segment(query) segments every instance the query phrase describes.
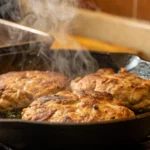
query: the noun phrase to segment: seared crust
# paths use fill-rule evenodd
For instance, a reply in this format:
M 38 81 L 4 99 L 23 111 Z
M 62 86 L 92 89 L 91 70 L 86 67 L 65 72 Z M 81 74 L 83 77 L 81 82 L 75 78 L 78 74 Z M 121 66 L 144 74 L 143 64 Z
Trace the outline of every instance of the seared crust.
M 124 69 L 122 69 L 120 73 L 114 73 L 112 69 L 100 69 L 99 71 L 93 74 L 88 75 L 83 78 L 78 78 L 71 82 L 71 87 L 74 92 L 74 93 L 78 93 L 79 91 L 86 90 L 84 91 L 89 90 L 93 91 L 106 92 L 112 94 L 115 98 L 120 99 L 122 104 L 123 105 L 133 110 L 133 111 L 140 112 L 150 111 L 150 80 L 143 79 L 134 74 L 129 73 Z
M 80 95 L 80 98 L 76 95 L 70 92 L 66 91 L 62 92 L 60 92 L 55 95 L 48 96 L 44 97 L 42 97 L 36 100 L 27 108 L 23 109 L 22 114 L 22 118 L 23 120 L 42 121 L 55 122 L 59 123 L 68 122 L 81 123 L 86 122 L 96 122 L 108 120 L 121 119 L 135 116 L 133 112 L 127 108 L 123 106 L 116 105 L 117 100 L 113 99 L 111 95 L 106 93 L 93 92 L 87 93 Z
M 54 94 L 60 91 L 65 89 L 68 85 L 68 83 L 69 83 L 67 78 L 61 74 L 53 72 L 43 71 L 23 71 L 21 72 L 11 72 L 4 74 L 0 76 L 0 111 L 6 111 L 14 109 L 27 107 L 33 100 L 39 97 L 47 95 Z

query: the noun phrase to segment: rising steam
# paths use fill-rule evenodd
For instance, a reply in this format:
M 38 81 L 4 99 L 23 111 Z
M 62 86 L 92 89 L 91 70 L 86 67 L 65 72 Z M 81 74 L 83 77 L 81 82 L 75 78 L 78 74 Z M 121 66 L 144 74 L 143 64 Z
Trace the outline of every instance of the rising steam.
M 23 0 L 21 1 L 25 4 L 20 5 L 20 10 L 21 10 L 25 11 L 20 13 L 24 15 L 22 17 L 23 19 L 18 23 L 28 26 L 47 32 L 51 36 L 53 36 L 56 42 L 61 46 L 68 44 L 73 46 L 76 50 L 78 50 L 82 49 L 79 43 L 78 43 L 67 35 L 71 34 L 74 26 L 73 24 L 77 24 L 76 20 L 78 15 L 75 8 L 79 6 L 79 0 Z M 96 62 L 92 56 L 90 55 L 89 51 L 67 51 L 63 52 L 58 50 L 52 53 L 46 53 L 41 44 L 41 47 L 38 56 L 42 58 L 44 60 L 45 64 L 49 70 L 56 70 L 61 72 L 69 76 L 75 77 L 78 76 L 82 76 L 89 73 L 94 72 L 97 68 L 98 70 L 98 66 Z M 21 32 L 17 33 L 17 32 L 11 29 L 9 32 L 10 35 L 12 40 L 17 40 L 19 41 L 26 36 Z

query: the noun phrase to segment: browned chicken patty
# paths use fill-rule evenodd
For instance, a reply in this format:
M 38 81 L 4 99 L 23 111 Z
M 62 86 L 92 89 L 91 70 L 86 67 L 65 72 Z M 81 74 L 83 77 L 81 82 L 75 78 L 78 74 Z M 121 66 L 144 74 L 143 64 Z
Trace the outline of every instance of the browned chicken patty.
M 83 90 L 84 91 L 88 90 L 102 92 L 106 92 L 112 94 L 113 96 L 114 97 L 121 100 L 122 105 L 123 105 L 136 112 L 143 112 L 150 111 L 150 80 L 144 79 L 134 74 L 129 73 L 124 69 L 120 70 L 122 71 L 118 73 L 113 73 L 115 72 L 111 69 L 100 69 L 99 71 L 93 74 L 88 75 L 83 78 L 78 78 L 72 81 L 71 83 L 71 87 L 74 92 L 74 93 L 78 93 L 78 92 Z
M 62 91 L 64 92 L 60 92 L 55 95 L 48 96 L 39 98 L 30 104 L 27 108 L 23 109 L 22 114 L 22 119 L 24 120 L 41 121 L 45 121 L 57 123 L 81 123 L 96 122 L 109 120 L 120 119 L 131 117 L 135 117 L 134 112 L 123 106 L 120 106 L 115 103 L 119 100 L 113 99 L 113 98 L 110 94 L 97 92 L 88 93 L 80 95 L 80 98 L 76 95 L 72 93 L 67 91 Z
M 69 84 L 69 80 L 63 75 L 55 72 L 43 71 L 23 71 L 21 72 L 11 72 L 1 75 L 0 76 L 0 111 L 7 111 L 19 108 L 24 108 L 28 106 L 33 100 L 39 97 L 47 95 L 54 94 L 60 91 L 65 89 L 68 85 Z

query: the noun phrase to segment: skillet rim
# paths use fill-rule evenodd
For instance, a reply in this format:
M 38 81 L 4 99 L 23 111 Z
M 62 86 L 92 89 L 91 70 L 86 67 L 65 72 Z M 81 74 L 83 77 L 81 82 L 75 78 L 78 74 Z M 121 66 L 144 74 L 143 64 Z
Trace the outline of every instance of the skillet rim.
M 141 114 L 134 116 L 136 117 L 131 117 L 122 119 L 118 119 L 106 121 L 93 122 L 81 123 L 58 123 L 56 122 L 52 123 L 47 121 L 43 122 L 45 121 L 32 121 L 17 119 L 0 119 L 0 124 L 3 123 L 8 123 L 12 124 L 10 123 L 26 124 L 45 125 L 54 126 L 52 125 L 57 126 L 84 126 L 99 125 L 110 124 L 114 124 L 118 123 L 131 121 L 143 119 L 147 117 L 150 117 L 150 112 L 146 112 L 146 113 Z
M 0 124 L 3 123 L 9 123 L 28 124 L 45 125 L 49 125 L 53 126 L 51 125 L 58 126 L 82 126 L 80 125 L 85 126 L 96 125 L 113 124 L 122 122 L 126 122 L 136 120 L 143 119 L 147 117 L 150 117 L 150 112 L 145 112 L 147 113 L 144 113 L 137 115 L 133 117 L 130 117 L 122 119 L 118 119 L 106 121 L 93 122 L 81 123 L 55 123 L 57 122 L 52 123 L 47 121 L 43 122 L 45 121 L 30 121 L 18 119 L 0 119 Z M 27 53 L 27 54 L 31 52 L 32 51 L 24 51 L 20 52 L 12 52 L 8 53 L 0 54 L 0 58 L 2 56 L 14 55 L 15 54 Z M 91 49 L 87 51 L 91 52 L 89 53 L 97 53 L 109 55 L 114 54 L 110 52 L 109 52 L 93 50 L 94 49 Z M 49 49 L 49 51 L 79 51 L 79 50 L 73 49 L 66 49 L 68 50 L 61 48 L 57 49 L 51 48 L 53 49 Z M 120 54 L 128 54 L 134 56 L 138 56 L 138 55 L 126 53 L 125 52 Z M 28 43 L 24 43 L 20 46 L 26 45 Z M 6 48 L 8 47 L 0 47 L 0 49 Z M 85 51 L 87 50 L 80 50 L 80 51 L 84 52 Z M 15 46 L 19 46 L 21 45 L 17 45 Z M 10 47 L 12 46 L 7 46 Z

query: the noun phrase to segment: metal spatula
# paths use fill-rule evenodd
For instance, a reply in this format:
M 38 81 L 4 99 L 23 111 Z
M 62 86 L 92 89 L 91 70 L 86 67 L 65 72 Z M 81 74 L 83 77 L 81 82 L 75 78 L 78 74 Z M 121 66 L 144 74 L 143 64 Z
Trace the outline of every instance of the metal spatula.
M 35 41 L 45 41 L 45 40 L 50 42 L 51 44 L 53 41 L 53 37 L 49 35 L 49 34 L 32 28 L 17 24 L 18 23 L 15 23 L 1 19 L 0 20 L 0 44 L 2 48 L 2 46 L 15 45 L 19 45 L 23 43 L 27 43 Z
M 150 62 L 146 61 L 142 59 L 138 56 L 130 54 L 118 53 L 111 53 L 110 56 L 113 63 L 119 68 L 126 68 L 127 70 L 128 71 L 132 73 L 134 73 L 144 78 L 146 78 L 150 79 Z

